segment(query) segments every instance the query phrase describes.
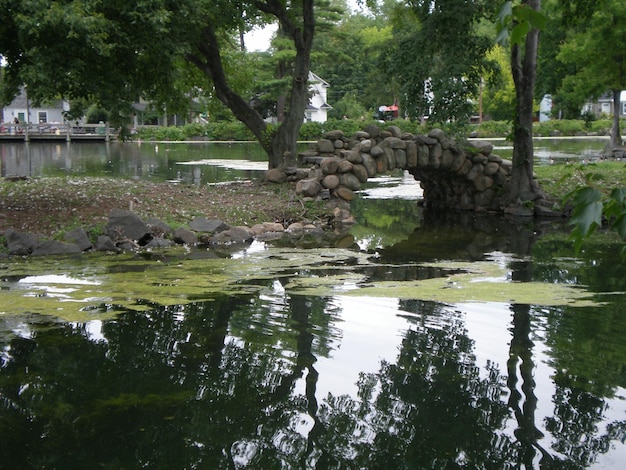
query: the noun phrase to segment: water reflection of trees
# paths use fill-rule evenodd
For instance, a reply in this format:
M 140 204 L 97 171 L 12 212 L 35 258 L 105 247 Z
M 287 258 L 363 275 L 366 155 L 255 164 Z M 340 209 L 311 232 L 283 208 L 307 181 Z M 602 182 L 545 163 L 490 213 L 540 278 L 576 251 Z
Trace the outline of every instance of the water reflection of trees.
M 324 412 L 327 428 L 333 430 L 331 442 L 338 443 L 343 456 L 352 456 L 356 468 L 445 468 L 449 467 L 501 468 L 510 446 L 506 441 L 499 441 L 496 433 L 508 415 L 506 404 L 500 400 L 504 379 L 495 368 L 490 368 L 486 378 L 481 378 L 472 353 L 473 343 L 466 333 L 461 315 L 442 311 L 438 304 L 415 302 L 404 303 L 404 309 L 408 311 L 420 310 L 419 316 L 410 316 L 412 327 L 405 333 L 396 363 L 383 362 L 378 373 L 363 375 L 359 382 L 359 402 L 347 397 L 329 397 Z
M 599 389 L 584 390 L 557 373 L 554 414 L 544 423 L 536 422 L 532 320 L 538 313 L 525 306 L 514 306 L 507 378 L 491 363 L 481 370 L 473 354 L 474 345 L 466 330 L 463 313 L 438 303 L 401 300 L 400 309 L 408 323 L 394 360 L 381 362 L 378 372 L 360 374 L 357 395 L 319 396 L 317 358 L 326 357 L 340 344 L 341 332 L 336 326 L 337 310 L 332 299 L 285 295 L 278 280 L 260 295 L 225 296 L 183 306 L 153 307 L 142 313 L 131 312 L 103 324 L 100 337 L 91 335 L 85 325 L 47 324 L 34 327 L 32 337 L 14 337 L 6 347 L 0 372 L 0 435 L 4 436 L 0 454 L 3 463 L 25 462 L 34 468 L 140 468 L 400 468 L 517 468 L 538 462 L 563 464 L 557 468 L 585 468 L 616 439 L 624 439 L 624 423 L 611 423 L 605 432 L 598 430 L 606 405 Z M 554 344 L 557 370 L 572 371 L 571 356 L 564 344 Z M 540 427 L 552 435 L 551 448 L 544 448 Z M 513 435 L 506 430 L 511 417 L 517 424 Z

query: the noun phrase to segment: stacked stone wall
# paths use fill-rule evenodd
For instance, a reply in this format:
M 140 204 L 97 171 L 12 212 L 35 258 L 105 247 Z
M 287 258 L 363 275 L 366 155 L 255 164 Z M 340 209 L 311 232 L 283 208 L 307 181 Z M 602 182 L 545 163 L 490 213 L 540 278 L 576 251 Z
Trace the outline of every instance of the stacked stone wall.
M 308 150 L 299 154 L 299 170 L 287 171 L 283 178 L 289 178 L 288 174 L 297 175 L 296 193 L 304 197 L 336 198 L 347 201 L 353 200 L 354 195 L 369 178 L 397 169 L 407 170 L 422 186 L 424 202 L 429 207 L 481 211 L 504 211 L 505 199 L 511 178 L 511 162 L 493 154 L 493 144 L 481 141 L 467 141 L 461 146 L 453 139 L 447 138 L 442 130 L 434 129 L 426 135 L 415 135 L 402 132 L 396 125 L 383 130 L 375 125 L 371 125 L 349 137 L 339 130 L 328 132 Z M 308 173 L 303 177 L 302 168 L 309 167 Z

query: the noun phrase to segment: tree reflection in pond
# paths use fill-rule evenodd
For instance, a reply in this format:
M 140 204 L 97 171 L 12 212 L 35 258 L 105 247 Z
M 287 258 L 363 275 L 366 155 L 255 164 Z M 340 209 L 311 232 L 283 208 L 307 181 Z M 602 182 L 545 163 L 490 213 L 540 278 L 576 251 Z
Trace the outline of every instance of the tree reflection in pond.
M 592 307 L 540 307 L 522 304 L 455 305 L 419 300 L 380 299 L 296 294 L 287 288 L 295 273 L 254 281 L 260 292 L 229 296 L 216 294 L 211 300 L 170 306 L 145 305 L 146 311 L 126 311 L 113 319 L 82 323 L 67 323 L 34 316 L 0 316 L 0 462 L 8 468 L 314 468 L 318 469 L 459 468 L 592 468 L 603 455 L 622 445 L 626 436 L 622 400 L 626 383 L 626 346 L 621 333 L 626 330 L 623 297 L 598 289 L 607 305 Z M 603 272 L 616 275 L 610 254 L 594 253 L 568 265 L 554 256 L 555 245 L 517 241 L 504 235 L 516 247 L 507 267 L 512 281 L 566 282 L 570 279 L 602 286 L 602 272 L 589 270 L 588 265 L 605 266 Z M 380 263 L 363 269 L 369 280 L 389 277 L 400 282 L 436 274 L 417 264 L 389 262 L 403 251 L 394 247 L 380 252 Z M 502 239 L 465 229 L 456 233 L 475 242 L 461 259 L 481 259 L 473 247 L 502 248 Z M 483 338 L 476 333 L 470 317 L 481 310 L 502 322 Z M 479 342 L 497 343 L 505 351 L 501 357 Z M 437 232 L 411 234 L 408 245 Z M 610 286 L 618 289 L 624 281 L 613 280 Z M 345 359 L 349 348 L 355 362 Z

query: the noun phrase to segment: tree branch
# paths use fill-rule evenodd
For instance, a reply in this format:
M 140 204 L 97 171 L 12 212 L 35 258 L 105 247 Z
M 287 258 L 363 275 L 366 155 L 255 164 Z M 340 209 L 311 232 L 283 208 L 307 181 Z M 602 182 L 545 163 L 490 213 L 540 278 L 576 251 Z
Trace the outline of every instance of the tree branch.
M 202 31 L 202 40 L 197 46 L 198 52 L 202 57 L 190 53 L 186 55 L 187 60 L 196 66 L 204 73 L 211 78 L 214 86 L 217 98 L 226 106 L 233 111 L 234 115 L 251 129 L 255 133 L 255 137 L 260 140 L 262 131 L 266 129 L 266 124 L 256 110 L 253 109 L 244 99 L 230 88 L 223 66 L 220 49 L 215 31 L 212 24 L 208 23 Z

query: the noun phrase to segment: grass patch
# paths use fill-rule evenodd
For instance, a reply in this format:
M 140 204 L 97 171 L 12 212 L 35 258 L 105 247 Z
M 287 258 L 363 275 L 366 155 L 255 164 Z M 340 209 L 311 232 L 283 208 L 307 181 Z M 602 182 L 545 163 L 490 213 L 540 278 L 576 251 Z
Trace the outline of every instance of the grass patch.
M 589 185 L 608 193 L 614 188 L 619 187 L 626 187 L 626 166 L 623 162 L 611 161 L 607 161 L 582 165 L 563 165 L 541 166 L 535 167 L 535 173 L 542 188 L 549 194 L 561 200 L 568 194 L 580 187 Z

